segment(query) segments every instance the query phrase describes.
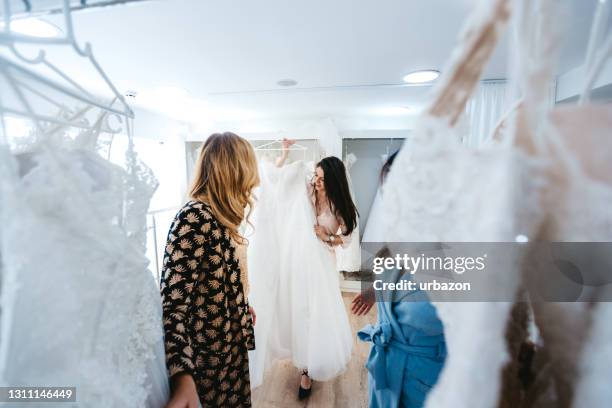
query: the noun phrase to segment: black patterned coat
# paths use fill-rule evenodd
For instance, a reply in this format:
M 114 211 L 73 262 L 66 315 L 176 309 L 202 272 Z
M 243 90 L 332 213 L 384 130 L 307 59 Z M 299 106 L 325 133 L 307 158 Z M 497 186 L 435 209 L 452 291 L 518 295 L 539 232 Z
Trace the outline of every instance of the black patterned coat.
M 228 231 L 212 214 L 208 205 L 198 201 L 189 201 L 177 214 L 170 229 L 164 256 L 161 290 L 165 335 L 166 362 L 171 378 L 184 373 L 192 375 L 196 384 L 202 407 L 251 407 L 248 357 L 248 350 L 254 348 L 254 339 L 252 321 L 240 276 L 240 269 L 235 250 Z

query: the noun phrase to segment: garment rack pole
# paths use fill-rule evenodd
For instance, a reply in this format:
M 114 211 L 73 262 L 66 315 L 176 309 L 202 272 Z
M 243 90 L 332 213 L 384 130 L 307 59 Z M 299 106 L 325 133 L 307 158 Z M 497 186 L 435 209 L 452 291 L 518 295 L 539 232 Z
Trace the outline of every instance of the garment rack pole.
M 107 0 L 95 1 L 93 2 L 85 0 L 86 1 L 80 1 L 76 4 L 70 6 L 70 12 L 76 12 L 89 9 L 101 8 L 126 5 L 134 3 L 141 3 L 157 1 L 160 0 Z M 17 18 L 38 17 L 48 15 L 63 14 L 63 9 L 61 5 L 54 7 L 40 10 L 32 9 L 25 1 L 24 3 L 26 11 L 17 13 L 13 13 L 13 16 Z

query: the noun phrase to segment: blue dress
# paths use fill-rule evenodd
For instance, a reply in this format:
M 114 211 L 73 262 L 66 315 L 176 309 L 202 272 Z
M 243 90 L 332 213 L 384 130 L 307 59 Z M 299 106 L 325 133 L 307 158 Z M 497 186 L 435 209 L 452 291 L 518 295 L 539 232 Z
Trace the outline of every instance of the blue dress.
M 358 339 L 374 343 L 365 367 L 369 370 L 369 408 L 417 408 L 423 406 L 428 392 L 435 384 L 445 361 L 446 351 L 442 322 L 438 318 L 435 307 L 429 302 L 424 291 L 403 292 L 402 301 L 377 301 L 378 313 L 378 322 L 376 326 L 368 325 L 358 332 Z

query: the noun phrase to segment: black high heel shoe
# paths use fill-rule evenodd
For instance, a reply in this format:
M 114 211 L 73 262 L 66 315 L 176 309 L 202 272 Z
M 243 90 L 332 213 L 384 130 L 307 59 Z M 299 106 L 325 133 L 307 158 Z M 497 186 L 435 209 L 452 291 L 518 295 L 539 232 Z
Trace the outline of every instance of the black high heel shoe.
M 299 400 L 303 400 L 309 397 L 311 393 L 312 389 L 312 379 L 311 382 L 310 388 L 306 389 L 301 386 L 301 380 L 300 382 L 300 386 L 298 392 L 298 398 Z M 301 375 L 305 375 L 308 376 L 308 370 L 303 370 Z

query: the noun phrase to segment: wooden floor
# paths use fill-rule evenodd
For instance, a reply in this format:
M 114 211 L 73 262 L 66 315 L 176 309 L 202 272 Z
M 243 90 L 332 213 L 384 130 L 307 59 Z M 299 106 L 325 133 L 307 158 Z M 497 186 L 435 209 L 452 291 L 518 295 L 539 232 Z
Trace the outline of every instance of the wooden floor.
M 342 376 L 327 382 L 313 382 L 311 397 L 304 401 L 298 401 L 297 394 L 300 378 L 300 372 L 288 361 L 277 362 L 270 370 L 264 379 L 263 384 L 254 391 L 252 395 L 253 408 L 290 408 L 294 407 L 325 408 L 367 408 L 367 373 L 364 364 L 370 349 L 370 344 L 356 340 L 356 332 L 365 325 L 376 321 L 376 307 L 372 308 L 368 315 L 359 317 L 354 316 L 350 311 L 350 303 L 355 295 L 354 293 L 343 293 L 343 297 L 353 333 L 354 343 L 352 357 L 347 370 Z

